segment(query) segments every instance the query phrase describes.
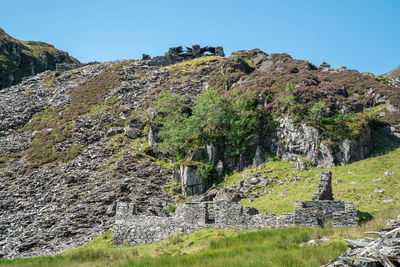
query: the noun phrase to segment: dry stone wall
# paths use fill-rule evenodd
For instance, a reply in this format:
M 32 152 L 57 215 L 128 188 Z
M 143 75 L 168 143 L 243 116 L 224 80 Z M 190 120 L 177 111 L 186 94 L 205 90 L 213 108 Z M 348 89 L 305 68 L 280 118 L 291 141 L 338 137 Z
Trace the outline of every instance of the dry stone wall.
M 215 203 L 215 228 L 232 229 L 236 229 L 240 228 L 245 229 L 257 229 L 280 228 L 294 226 L 294 214 L 290 214 L 276 215 L 269 213 L 258 214 L 257 210 L 253 208 L 246 208 L 236 203 L 228 201 L 219 201 Z
M 147 244 L 164 240 L 169 236 L 177 232 L 182 234 L 197 231 L 205 228 L 205 223 L 201 223 L 198 216 L 195 215 L 196 211 L 192 209 L 194 205 L 190 205 L 185 216 L 181 216 L 161 217 L 157 216 L 133 215 L 135 208 L 133 204 L 118 202 L 116 209 L 115 223 L 113 227 L 113 243 L 117 245 L 126 245 Z M 189 218 L 190 214 L 194 215 L 194 218 Z
M 294 222 L 296 225 L 309 226 L 322 226 L 328 222 L 332 222 L 333 226 L 351 226 L 357 224 L 357 213 L 352 203 L 344 201 L 332 201 L 328 200 L 320 201 L 298 201 L 294 203 Z
M 357 223 L 356 211 L 351 202 L 341 201 L 301 201 L 295 202 L 294 213 L 278 215 L 268 213 L 258 214 L 257 210 L 253 208 L 246 208 L 236 203 L 228 201 L 217 201 L 215 202 L 199 202 L 185 203 L 179 206 L 174 216 L 166 217 L 135 215 L 133 212 L 135 209 L 134 205 L 125 203 L 118 203 L 116 213 L 116 220 L 113 228 L 114 232 L 113 241 L 115 245 L 127 245 L 146 244 L 163 240 L 172 234 L 177 232 L 181 234 L 191 233 L 205 228 L 212 227 L 222 229 L 259 229 L 282 228 L 298 225 L 307 226 L 315 226 L 322 225 L 327 222 L 332 222 L 334 227 L 351 226 Z
M 332 223 L 334 227 L 352 226 L 357 224 L 357 213 L 352 203 L 345 201 L 334 201 L 331 187 L 332 173 L 328 171 L 320 173 L 320 183 L 313 197 L 313 201 L 296 201 L 294 204 L 294 212 L 288 214 L 276 215 L 269 213 L 259 214 L 258 210 L 252 207 L 244 207 L 230 200 L 222 200 L 211 202 L 190 202 L 184 203 L 178 206 L 174 216 L 164 217 L 135 215 L 136 207 L 132 204 L 122 203 L 118 203 L 116 210 L 116 218 L 114 226 L 114 231 L 113 242 L 117 245 L 128 245 L 145 244 L 163 240 L 172 234 L 177 232 L 182 234 L 189 233 L 209 227 L 224 229 L 259 229 L 280 228 L 289 227 L 297 225 L 306 226 L 322 226 L 327 223 Z

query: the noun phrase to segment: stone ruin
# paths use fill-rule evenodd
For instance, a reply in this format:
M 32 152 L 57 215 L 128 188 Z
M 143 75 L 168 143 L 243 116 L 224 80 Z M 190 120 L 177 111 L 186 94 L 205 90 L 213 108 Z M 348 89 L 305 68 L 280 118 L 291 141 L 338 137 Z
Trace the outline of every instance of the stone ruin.
M 149 64 L 155 66 L 166 66 L 181 62 L 187 60 L 209 55 L 219 56 L 223 57 L 225 56 L 224 51 L 222 46 L 212 47 L 213 46 L 200 47 L 200 45 L 194 45 L 191 47 L 186 47 L 185 49 L 181 46 L 176 47 L 172 47 L 166 52 L 164 56 L 159 56 L 152 58 L 148 55 L 144 54 L 142 56 L 142 60 L 150 60 Z
M 332 178 L 332 173 L 329 171 L 325 171 L 320 174 L 320 181 L 319 185 L 314 194 L 312 198 L 313 201 L 318 200 L 334 200 L 332 190 L 332 184 L 331 186 Z
M 134 204 L 117 202 L 115 222 L 113 228 L 113 243 L 117 245 L 125 245 L 148 244 L 153 242 L 162 241 L 170 235 L 177 232 L 182 234 L 189 233 L 206 228 L 212 227 L 222 229 L 261 229 L 280 228 L 296 226 L 322 226 L 326 223 L 332 223 L 333 227 L 352 226 L 357 225 L 357 213 L 352 203 L 345 201 L 337 201 L 333 200 L 331 185 L 331 180 L 332 174 L 329 172 L 322 172 L 321 177 L 320 184 L 313 197 L 314 201 L 296 201 L 294 204 L 294 212 L 280 215 L 276 215 L 269 213 L 260 213 L 254 208 L 248 207 L 244 207 L 234 202 L 226 200 L 203 202 L 187 202 L 178 206 L 174 215 L 169 217 L 147 216 L 135 214 L 135 208 Z

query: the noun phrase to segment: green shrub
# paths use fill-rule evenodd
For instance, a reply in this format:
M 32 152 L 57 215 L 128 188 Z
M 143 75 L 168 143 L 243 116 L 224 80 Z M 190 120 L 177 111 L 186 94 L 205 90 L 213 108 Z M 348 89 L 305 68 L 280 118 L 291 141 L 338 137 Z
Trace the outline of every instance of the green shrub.
M 176 210 L 176 206 L 170 205 L 169 205 L 166 210 L 168 213 L 172 213 Z
M 158 115 L 154 122 L 160 126 L 160 130 L 158 134 L 162 141 L 155 145 L 157 150 L 178 159 L 186 157 L 188 153 L 199 147 L 203 147 L 210 143 L 217 143 L 225 148 L 232 157 L 237 156 L 254 142 L 253 138 L 255 134 L 261 118 L 257 111 L 257 101 L 253 98 L 247 97 L 238 90 L 234 90 L 226 94 L 219 90 L 210 88 L 202 92 L 195 100 L 195 105 L 191 108 L 184 105 L 184 99 L 180 96 L 164 93 L 153 105 L 149 107 L 147 113 L 157 111 Z M 208 170 L 203 170 L 203 174 Z

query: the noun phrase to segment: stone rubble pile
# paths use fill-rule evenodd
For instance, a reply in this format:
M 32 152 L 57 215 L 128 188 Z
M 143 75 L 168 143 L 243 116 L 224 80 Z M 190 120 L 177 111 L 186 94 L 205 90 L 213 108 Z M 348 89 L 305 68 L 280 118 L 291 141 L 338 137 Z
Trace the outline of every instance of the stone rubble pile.
M 341 266 L 345 267 L 350 266 L 356 266 L 371 267 L 380 266 L 389 267 L 400 266 L 400 214 L 397 219 L 391 221 L 389 226 L 377 232 L 366 232 L 366 234 L 372 234 L 377 236 L 376 238 L 366 237 L 364 239 L 352 240 L 345 240 L 348 244 L 349 249 L 346 253 L 333 260 L 333 261 L 324 267 L 334 267 Z

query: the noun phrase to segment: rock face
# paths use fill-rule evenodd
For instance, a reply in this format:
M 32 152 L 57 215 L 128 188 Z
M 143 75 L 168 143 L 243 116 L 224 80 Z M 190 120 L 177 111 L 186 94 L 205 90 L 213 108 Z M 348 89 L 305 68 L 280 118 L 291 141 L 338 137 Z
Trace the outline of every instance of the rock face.
M 332 180 L 332 173 L 329 171 L 325 171 L 320 174 L 320 182 L 318 187 L 313 195 L 312 199 L 313 201 L 318 200 L 334 200 L 333 194 L 332 191 L 332 184 L 331 186 Z
M 321 133 L 313 127 L 305 124 L 301 124 L 295 127 L 290 117 L 285 117 L 280 120 L 280 124 L 272 134 L 269 141 L 269 145 L 272 151 L 276 151 L 277 155 L 283 159 L 294 162 L 297 167 L 304 168 L 304 162 L 302 158 L 307 159 L 313 165 L 320 167 L 330 167 L 336 165 L 345 165 L 355 161 L 361 160 L 368 156 L 369 152 L 373 147 L 369 126 L 365 126 L 362 130 L 358 139 L 354 140 L 345 139 L 340 141 L 337 141 L 321 138 Z
M 182 185 L 182 190 L 184 195 L 187 196 L 198 195 L 204 193 L 206 190 L 206 183 L 207 185 L 206 179 L 197 174 L 194 169 L 188 166 L 180 166 L 180 173 Z
M 23 77 L 30 76 L 48 70 L 55 70 L 58 63 L 65 63 L 74 64 L 76 68 L 80 62 L 74 58 L 69 56 L 66 52 L 57 49 L 51 45 L 43 42 L 25 41 L 21 41 L 13 38 L 7 34 L 4 30 L 0 28 L 0 89 L 19 83 Z

